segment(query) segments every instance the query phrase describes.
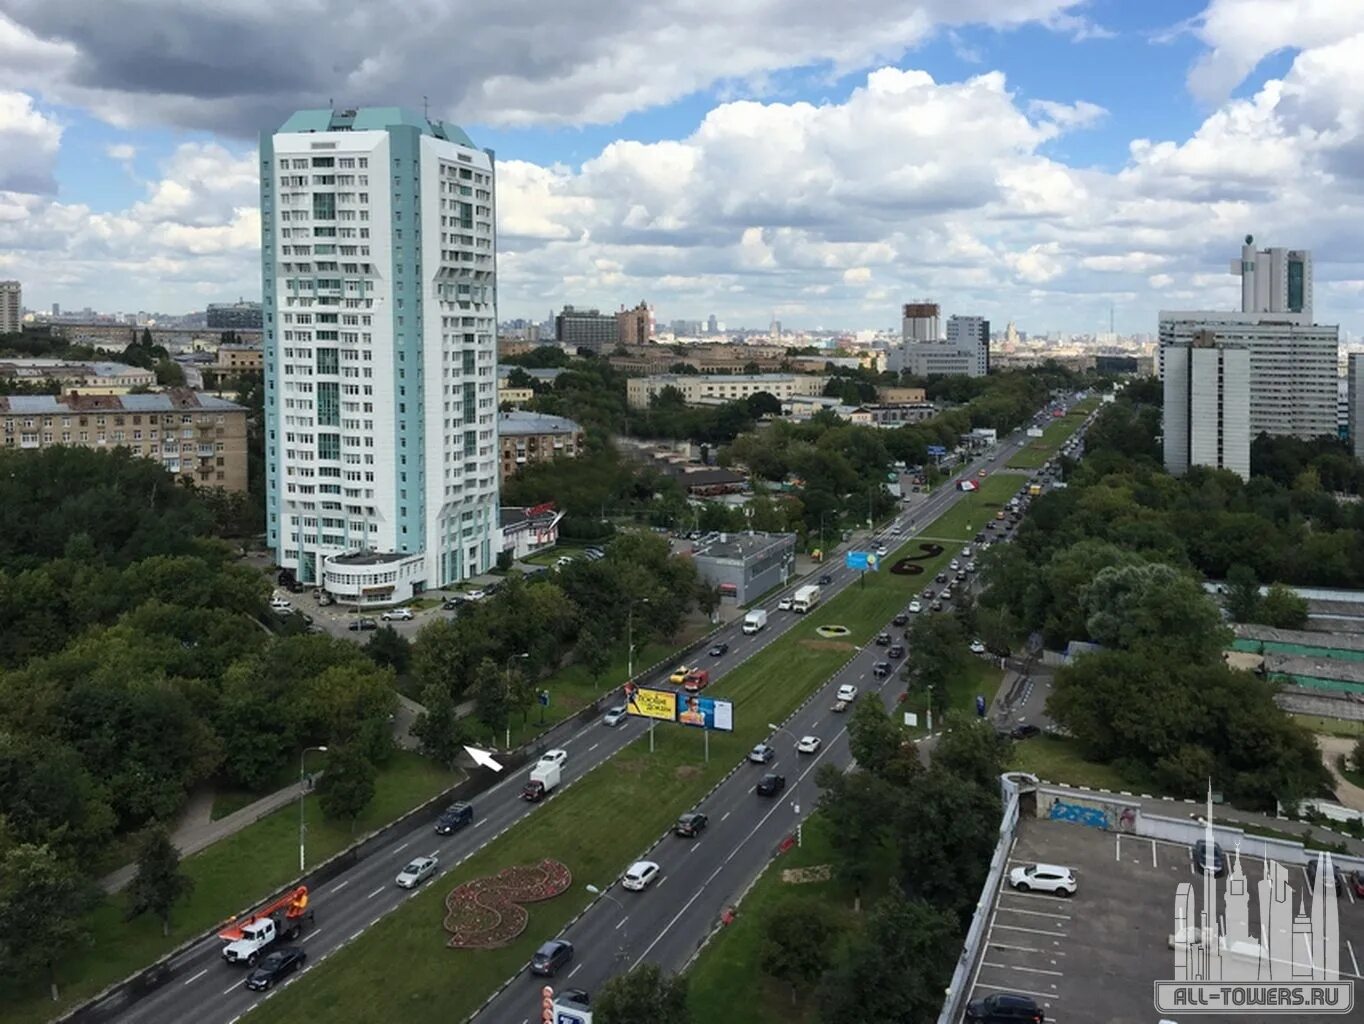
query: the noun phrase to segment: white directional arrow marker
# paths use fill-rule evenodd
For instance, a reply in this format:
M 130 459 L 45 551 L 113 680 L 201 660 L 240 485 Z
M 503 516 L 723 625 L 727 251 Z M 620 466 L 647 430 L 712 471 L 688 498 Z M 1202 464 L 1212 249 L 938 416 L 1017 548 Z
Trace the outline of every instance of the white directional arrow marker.
M 464 748 L 466 752 L 475 762 L 479 766 L 490 768 L 495 771 L 500 772 L 503 767 L 493 756 L 491 753 L 478 748 L 466 745 Z

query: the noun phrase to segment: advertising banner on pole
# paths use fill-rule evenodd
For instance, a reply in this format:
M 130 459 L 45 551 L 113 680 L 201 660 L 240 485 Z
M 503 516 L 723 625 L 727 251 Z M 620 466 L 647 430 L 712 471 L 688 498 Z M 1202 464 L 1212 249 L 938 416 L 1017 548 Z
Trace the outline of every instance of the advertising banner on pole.
M 879 558 L 875 553 L 864 551 L 848 551 L 845 555 L 845 566 L 849 569 L 859 571 L 876 571 L 879 567 Z
M 688 726 L 725 731 L 733 731 L 733 716 L 732 703 L 727 700 L 680 692 L 676 694 L 677 722 Z
M 626 683 L 625 690 L 627 711 L 628 715 L 672 722 L 676 720 L 679 693 L 672 690 L 639 687 L 631 683 Z

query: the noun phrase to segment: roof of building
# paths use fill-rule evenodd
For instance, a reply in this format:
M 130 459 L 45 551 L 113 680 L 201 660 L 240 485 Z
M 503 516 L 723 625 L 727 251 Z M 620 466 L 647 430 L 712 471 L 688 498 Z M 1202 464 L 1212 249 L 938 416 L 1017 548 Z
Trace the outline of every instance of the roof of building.
M 477 148 L 467 134 L 458 126 L 446 122 L 434 121 L 410 109 L 398 107 L 363 107 L 343 109 L 314 109 L 295 111 L 279 129 L 279 133 L 385 130 L 395 127 L 413 127 L 425 134 L 471 148 Z
M 723 468 L 709 468 L 699 469 L 688 467 L 667 466 L 667 471 L 672 475 L 685 487 L 710 486 L 747 483 L 747 478 L 739 473 Z
M 796 534 L 780 534 L 751 532 L 711 534 L 701 539 L 694 550 L 694 557 L 727 560 L 747 560 L 775 546 L 794 546 Z
M 1235 638 L 1234 645 L 1239 650 L 1249 650 L 1253 644 L 1266 643 L 1315 650 L 1332 650 L 1356 652 L 1364 652 L 1364 636 L 1334 632 L 1282 629 L 1255 624 L 1233 623 L 1232 628 Z
M 144 394 L 112 395 L 88 395 L 73 393 L 61 396 L 43 395 L 22 395 L 0 396 L 0 411 L 28 414 L 69 414 L 95 411 L 166 412 L 179 410 L 232 411 L 246 412 L 245 407 L 223 399 L 193 391 L 187 388 L 174 388 L 165 392 Z
M 262 346 L 258 344 L 224 343 L 220 343 L 218 347 L 218 351 L 238 351 L 263 352 Z
M 110 377 L 128 374 L 146 375 L 153 372 L 146 369 L 116 362 L 83 360 L 32 358 L 7 358 L 0 361 L 0 367 L 19 373 L 26 370 L 84 370 L 89 374 L 104 377 Z
M 580 432 L 582 428 L 572 420 L 562 417 L 532 412 L 514 411 L 499 414 L 499 433 L 504 436 L 514 436 L 552 434 L 570 434 Z
M 498 369 L 499 378 L 505 379 L 511 376 L 513 370 L 519 369 L 535 380 L 546 382 L 552 382 L 560 375 L 565 372 L 565 368 L 526 368 L 508 364 L 499 364 Z
M 505 530 L 511 529 L 532 524 L 549 525 L 556 523 L 563 517 L 564 513 L 553 509 L 545 509 L 533 517 L 527 514 L 532 510 L 527 507 L 516 507 L 502 506 L 499 510 L 499 526 Z
M 651 382 L 668 382 L 682 380 L 702 380 L 724 384 L 735 383 L 757 383 L 787 381 L 798 379 L 816 379 L 807 375 L 788 373 L 760 373 L 758 374 L 728 374 L 724 375 L 702 374 L 663 374 L 655 375 L 642 379 Z
M 327 562 L 332 563 L 357 566 L 378 565 L 400 561 L 412 557 L 411 553 L 395 552 L 381 552 L 366 550 L 361 550 L 328 557 Z

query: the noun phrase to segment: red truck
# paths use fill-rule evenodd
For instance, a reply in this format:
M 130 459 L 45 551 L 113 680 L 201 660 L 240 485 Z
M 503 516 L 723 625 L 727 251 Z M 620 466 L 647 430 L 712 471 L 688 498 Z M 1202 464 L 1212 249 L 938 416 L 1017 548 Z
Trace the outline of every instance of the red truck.
M 707 686 L 709 682 L 709 675 L 708 670 L 697 668 L 687 674 L 683 683 L 683 689 L 689 693 L 695 693 Z

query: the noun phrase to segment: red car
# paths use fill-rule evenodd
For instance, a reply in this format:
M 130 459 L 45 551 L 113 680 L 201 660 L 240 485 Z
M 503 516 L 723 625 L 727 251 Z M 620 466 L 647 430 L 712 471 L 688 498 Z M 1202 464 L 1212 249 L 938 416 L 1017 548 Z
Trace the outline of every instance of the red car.
M 1347 877 L 1348 883 L 1352 889 L 1354 894 L 1357 898 L 1364 899 L 1364 871 L 1356 871 L 1350 873 Z
M 706 687 L 709 681 L 709 671 L 702 669 L 693 669 L 685 678 L 683 686 L 685 691 L 690 693 L 694 693 Z

